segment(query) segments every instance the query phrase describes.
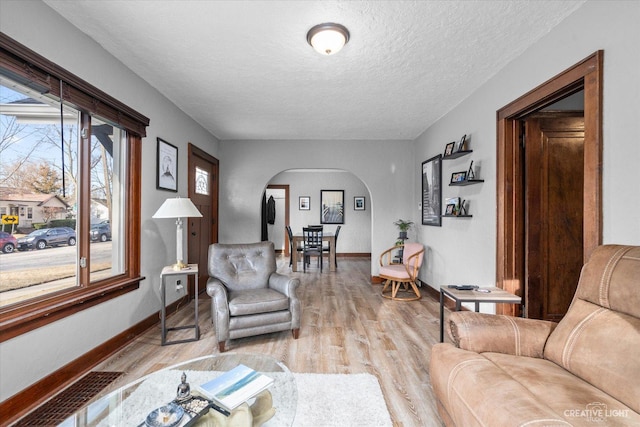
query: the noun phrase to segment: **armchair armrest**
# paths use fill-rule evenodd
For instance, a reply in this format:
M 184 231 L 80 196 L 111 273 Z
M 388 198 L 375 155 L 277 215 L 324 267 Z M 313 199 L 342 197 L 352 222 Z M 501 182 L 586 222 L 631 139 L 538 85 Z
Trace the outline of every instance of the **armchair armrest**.
M 295 330 L 300 328 L 301 306 L 300 302 L 297 296 L 297 289 L 300 284 L 299 278 L 292 278 L 288 276 L 273 272 L 269 278 L 269 287 L 285 295 L 289 298 L 292 327 Z
M 206 289 L 208 295 L 212 298 L 212 319 L 214 326 L 217 342 L 225 342 L 229 336 L 229 313 L 227 292 L 226 288 L 220 280 L 215 278 L 208 278 Z
M 542 358 L 545 344 L 549 335 L 555 328 L 557 324 L 553 322 L 540 320 L 471 312 L 454 312 L 449 315 L 450 336 L 456 346 L 463 349 L 476 352 L 493 352 L 523 356 Z
M 269 278 L 269 287 L 291 298 L 292 297 L 297 298 L 296 290 L 300 283 L 299 278 L 292 278 L 288 276 L 278 273 L 272 273 Z
M 392 251 L 396 250 L 402 247 L 404 245 L 398 245 L 387 249 L 380 254 L 379 261 L 380 266 L 395 264 L 392 260 Z

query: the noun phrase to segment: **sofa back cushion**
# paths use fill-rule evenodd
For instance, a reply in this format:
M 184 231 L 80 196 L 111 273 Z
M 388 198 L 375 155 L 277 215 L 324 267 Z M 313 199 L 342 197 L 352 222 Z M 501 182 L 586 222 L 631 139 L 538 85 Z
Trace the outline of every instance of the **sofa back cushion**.
M 229 290 L 236 291 L 268 287 L 269 276 L 276 271 L 276 266 L 274 246 L 272 242 L 260 242 L 247 244 L 213 244 L 209 246 L 208 263 L 208 276 L 218 278 Z
M 632 408 L 635 412 L 640 412 L 640 358 L 638 354 L 640 347 L 640 246 L 605 245 L 596 249 L 582 270 L 576 293 L 567 313 L 550 336 L 545 347 L 544 356 Z

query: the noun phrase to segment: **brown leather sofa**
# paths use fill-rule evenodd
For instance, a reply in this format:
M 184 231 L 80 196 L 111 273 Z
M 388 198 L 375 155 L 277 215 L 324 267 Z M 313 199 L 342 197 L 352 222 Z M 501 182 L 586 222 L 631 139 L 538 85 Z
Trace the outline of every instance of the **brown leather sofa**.
M 640 246 L 605 245 L 596 249 L 582 271 L 577 290 L 567 314 L 558 324 L 545 321 L 469 312 L 453 312 L 449 318 L 450 336 L 455 345 L 444 343 L 435 345 L 431 352 L 430 375 L 440 414 L 446 426 L 528 426 L 640 426 Z

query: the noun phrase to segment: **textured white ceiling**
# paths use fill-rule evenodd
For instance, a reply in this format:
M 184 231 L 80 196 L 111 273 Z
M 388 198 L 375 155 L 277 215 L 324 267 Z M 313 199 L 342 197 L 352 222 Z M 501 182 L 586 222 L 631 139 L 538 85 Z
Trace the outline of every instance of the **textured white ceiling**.
M 114 1 L 44 0 L 47 4 L 92 38 L 218 138 L 224 140 L 251 139 L 359 139 L 370 140 L 389 139 L 412 140 L 580 6 L 585 0 L 537 1 L 176 1 L 120 0 Z M 308 29 L 321 22 L 338 22 L 350 29 L 351 39 L 342 51 L 329 57 L 319 55 L 305 42 Z

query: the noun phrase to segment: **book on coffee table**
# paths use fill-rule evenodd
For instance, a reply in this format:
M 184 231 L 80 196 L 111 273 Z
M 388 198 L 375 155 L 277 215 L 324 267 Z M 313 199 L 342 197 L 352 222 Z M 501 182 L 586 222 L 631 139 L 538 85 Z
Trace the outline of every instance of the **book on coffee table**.
M 198 389 L 202 394 L 224 409 L 230 412 L 243 403 L 254 397 L 261 392 L 266 389 L 274 382 L 273 378 L 256 371 L 244 365 L 240 364 L 231 370 L 214 379 L 199 386 Z

